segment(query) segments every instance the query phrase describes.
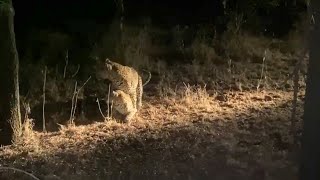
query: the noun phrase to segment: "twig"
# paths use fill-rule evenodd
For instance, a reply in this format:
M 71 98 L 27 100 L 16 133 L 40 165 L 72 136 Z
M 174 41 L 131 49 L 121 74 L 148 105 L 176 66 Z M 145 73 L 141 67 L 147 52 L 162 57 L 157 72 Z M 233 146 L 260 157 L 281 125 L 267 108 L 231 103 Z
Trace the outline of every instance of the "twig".
M 78 92 L 77 90 L 75 93 L 75 95 L 73 104 L 72 113 L 72 123 L 73 125 L 73 121 L 75 118 L 75 114 L 77 106 Z
M 80 91 L 87 83 L 91 78 L 91 75 L 84 83 L 78 90 L 79 93 Z
M 98 105 L 99 110 L 101 114 L 104 119 L 108 119 L 107 118 L 102 112 L 101 108 L 98 97 L 96 100 L 96 101 Z
M 45 122 L 46 124 L 45 117 L 45 100 L 46 102 L 45 93 L 46 81 L 47 67 L 48 66 L 45 66 L 44 75 L 43 91 L 43 104 L 42 108 L 43 114 L 43 132 L 46 132 L 46 127 Z
M 77 106 L 77 102 L 79 93 L 81 90 L 87 83 L 91 78 L 91 75 L 84 83 L 76 92 L 75 102 L 74 105 L 73 112 L 73 116 L 74 118 Z
M 107 109 L 108 113 L 107 111 L 108 115 L 106 116 L 110 117 L 110 110 L 109 106 L 110 100 L 110 95 L 111 87 L 110 83 L 108 87 L 108 91 L 107 104 L 108 104 Z
M 65 62 L 66 62 L 64 69 L 64 71 L 63 78 L 67 77 L 66 76 L 66 72 L 68 64 L 69 57 L 68 54 L 68 49 L 66 52 Z
M 36 180 L 41 180 L 35 176 L 34 175 L 23 170 L 11 167 L 0 167 L 0 170 L 3 170 L 1 171 L 6 170 L 11 170 L 21 172 L 27 175 Z
M 73 113 L 74 109 L 73 111 L 74 107 L 74 101 L 77 91 L 76 93 L 77 89 L 77 80 L 75 83 L 74 92 L 72 98 L 72 103 L 71 110 L 70 114 L 69 123 L 73 124 Z
M 25 122 L 28 118 L 28 115 L 31 114 L 31 110 L 30 105 L 29 103 L 23 102 L 23 106 L 25 110 L 24 119 Z
M 264 54 L 263 61 L 261 70 L 261 74 L 260 78 L 258 82 L 258 84 L 256 88 L 257 88 L 257 92 L 259 89 L 261 84 L 262 78 L 263 80 L 263 76 L 265 73 L 265 69 L 264 71 L 265 67 L 266 54 L 266 50 L 265 49 Z
M 110 117 L 111 118 L 112 118 L 113 108 L 113 101 L 111 101 L 110 110 L 111 108 Z
M 77 81 L 76 81 L 73 95 L 72 100 L 72 105 L 70 114 L 70 118 L 69 120 L 72 125 L 73 123 L 73 121 L 74 119 L 77 106 L 77 102 L 79 93 L 81 90 L 87 83 L 91 78 L 91 75 L 78 90 L 77 87 Z
M 80 65 L 78 64 L 76 72 L 72 75 L 72 78 L 76 76 L 79 71 L 80 67 Z
M 110 102 L 111 86 L 109 83 L 108 89 L 107 104 L 107 116 L 105 116 L 102 112 L 99 100 L 97 97 L 96 102 L 97 102 L 100 113 L 104 119 L 104 120 L 109 119 L 113 118 L 112 117 L 112 113 L 113 101 L 111 101 L 111 106 L 109 106 Z

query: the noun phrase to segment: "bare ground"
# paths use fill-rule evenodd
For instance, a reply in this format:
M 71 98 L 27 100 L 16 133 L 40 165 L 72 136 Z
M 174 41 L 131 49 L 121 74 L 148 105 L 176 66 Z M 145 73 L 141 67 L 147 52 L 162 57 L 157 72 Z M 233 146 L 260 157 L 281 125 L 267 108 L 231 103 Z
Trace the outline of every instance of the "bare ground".
M 84 126 L 75 126 L 63 127 L 57 132 L 47 133 L 31 132 L 22 143 L 0 148 L 0 166 L 8 166 L 22 169 L 33 174 L 41 179 L 214 179 L 218 180 L 239 179 L 249 180 L 260 179 L 288 179 L 295 180 L 297 175 L 296 150 L 292 151 L 292 139 L 289 133 L 292 92 L 269 91 L 228 92 L 221 97 L 209 92 L 201 97 L 190 94 L 186 96 L 161 98 L 157 97 L 144 97 L 144 107 L 133 121 L 127 124 L 122 124 L 115 121 L 98 122 Z M 31 179 L 21 173 L 10 170 L 0 172 L 1 179 Z M 302 100 L 303 94 L 299 94 L 298 122 L 302 114 Z

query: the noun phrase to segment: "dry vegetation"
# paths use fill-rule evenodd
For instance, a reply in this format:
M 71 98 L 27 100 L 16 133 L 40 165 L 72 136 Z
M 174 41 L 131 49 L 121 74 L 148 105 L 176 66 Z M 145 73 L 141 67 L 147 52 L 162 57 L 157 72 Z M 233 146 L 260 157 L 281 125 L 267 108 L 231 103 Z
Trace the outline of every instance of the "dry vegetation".
M 31 173 L 41 179 L 187 179 L 293 179 L 297 176 L 296 149 L 293 149 L 292 136 L 289 132 L 292 95 L 292 81 L 285 82 L 287 74 L 291 73 L 298 56 L 290 51 L 286 42 L 239 33 L 235 36 L 225 35 L 220 42 L 205 42 L 205 36 L 200 35 L 189 47 L 182 46 L 180 42 L 184 32 L 179 28 L 174 29 L 177 44 L 176 49 L 187 63 L 171 66 L 160 58 L 154 59 L 151 54 L 161 54 L 164 48 L 153 46 L 150 38 L 154 32 L 145 28 L 138 31 L 130 29 L 125 42 L 124 54 L 126 63 L 139 68 L 147 68 L 153 72 L 152 81 L 145 88 L 143 107 L 134 120 L 126 124 L 111 120 L 102 122 L 95 103 L 93 108 L 97 115 L 85 117 L 77 116 L 73 125 L 61 123 L 70 117 L 61 116 L 63 107 L 56 104 L 49 123 L 53 124 L 60 123 L 59 130 L 45 133 L 33 130 L 34 123 L 30 116 L 24 123 L 22 139 L 11 146 L 0 148 L 0 166 L 15 167 Z M 49 71 L 47 93 L 48 101 L 57 102 L 61 99 L 68 102 L 72 96 L 75 80 L 58 77 Z M 305 80 L 301 77 L 298 105 L 298 118 L 297 129 L 301 129 L 301 120 Z M 1 170 L 0 179 L 31 178 L 21 173 L 10 170 Z M 30 90 L 31 107 L 41 103 L 41 99 L 36 97 L 38 92 L 36 88 Z M 100 46 L 94 53 L 100 58 L 103 50 Z M 93 85 L 88 83 L 87 87 L 101 89 L 99 85 Z M 70 102 L 65 111 L 70 114 Z M 224 49 L 224 53 L 218 52 L 219 48 Z M 41 123 L 42 119 L 35 119 L 37 123 Z M 105 37 L 106 44 L 110 37 Z M 37 76 L 32 81 L 42 78 Z

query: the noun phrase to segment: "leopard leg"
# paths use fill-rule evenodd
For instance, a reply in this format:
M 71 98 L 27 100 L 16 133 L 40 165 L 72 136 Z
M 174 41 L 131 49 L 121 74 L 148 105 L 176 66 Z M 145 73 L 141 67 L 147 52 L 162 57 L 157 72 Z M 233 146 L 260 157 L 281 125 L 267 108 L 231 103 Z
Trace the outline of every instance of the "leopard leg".
M 136 90 L 132 90 L 130 94 L 129 94 L 132 101 L 132 102 L 134 109 L 137 109 L 137 94 Z
M 138 110 L 134 109 L 126 115 L 124 121 L 126 122 L 130 122 L 128 121 L 132 120 L 132 118 L 133 118 L 137 111 Z
M 137 99 L 137 104 L 136 102 L 137 110 L 139 110 L 142 106 L 142 99 L 143 91 L 142 80 L 140 76 L 139 79 L 138 84 L 136 89 L 137 97 L 136 95 Z

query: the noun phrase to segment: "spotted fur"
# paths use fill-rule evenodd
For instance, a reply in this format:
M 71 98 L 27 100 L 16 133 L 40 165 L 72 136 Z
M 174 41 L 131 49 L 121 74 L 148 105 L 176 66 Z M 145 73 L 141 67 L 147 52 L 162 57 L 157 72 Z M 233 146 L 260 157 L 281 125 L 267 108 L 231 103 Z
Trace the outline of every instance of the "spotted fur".
M 113 107 L 116 111 L 125 116 L 124 120 L 127 122 L 131 120 L 134 116 L 136 114 L 137 110 L 131 100 L 131 97 L 127 94 L 125 93 L 121 90 L 114 90 L 116 91 L 112 91 L 112 95 L 111 98 L 113 105 Z
M 141 76 L 138 73 L 134 68 L 120 64 L 111 60 L 107 58 L 101 68 L 97 73 L 98 78 L 110 80 L 111 82 L 114 90 L 121 90 L 125 93 L 129 95 L 133 104 L 134 108 L 138 110 L 142 107 L 142 103 L 143 87 L 144 86 L 150 81 L 151 77 L 151 73 L 149 71 L 149 76 L 145 83 L 143 85 Z

